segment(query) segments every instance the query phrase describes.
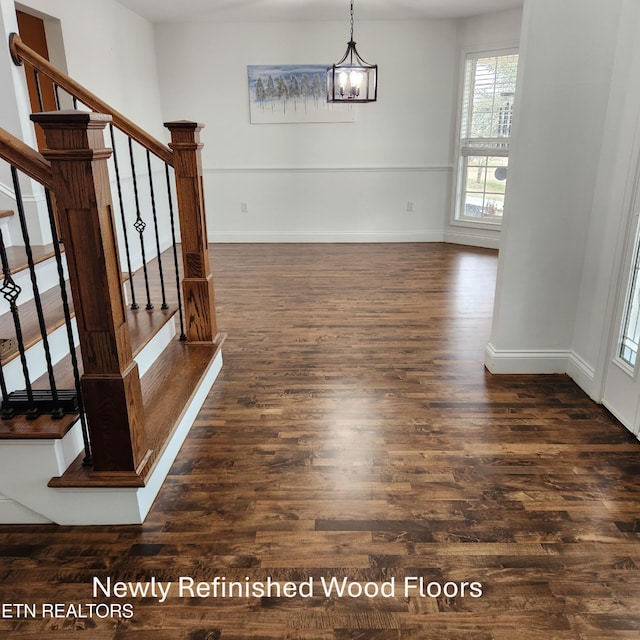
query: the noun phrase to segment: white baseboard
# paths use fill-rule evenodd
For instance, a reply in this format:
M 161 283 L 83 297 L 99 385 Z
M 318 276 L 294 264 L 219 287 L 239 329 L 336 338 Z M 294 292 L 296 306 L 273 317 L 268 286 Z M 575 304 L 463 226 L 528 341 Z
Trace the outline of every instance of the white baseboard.
M 567 350 L 497 350 L 490 342 L 485 349 L 485 366 L 492 374 L 567 374 L 594 401 L 600 403 L 601 399 L 599 392 L 596 388 L 595 369 L 573 351 Z
M 577 385 L 593 400 L 598 403 L 602 403 L 602 388 L 597 384 L 596 377 L 596 373 L 595 369 L 579 356 L 576 352 L 571 352 L 566 372 Z
M 30 510 L 12 499 L 0 494 L 0 523 L 5 524 L 45 524 L 52 522 L 43 516 Z
M 499 236 L 477 235 L 439 230 L 418 230 L 402 232 L 374 232 L 360 231 L 354 232 L 336 231 L 332 232 L 292 231 L 210 231 L 208 241 L 212 243 L 375 243 L 418 242 L 435 243 L 440 242 L 485 248 L 498 249 L 500 241 Z
M 500 245 L 500 234 L 485 234 L 485 235 L 462 232 L 458 231 L 454 232 L 450 231 L 444 231 L 444 241 L 448 243 L 492 249 L 499 249 Z
M 571 355 L 571 351 L 559 350 L 496 350 L 490 342 L 485 349 L 485 366 L 491 373 L 498 374 L 548 374 L 567 373 L 568 365 Z
M 443 231 L 418 230 L 409 232 L 345 232 L 341 231 L 331 232 L 283 232 L 276 231 L 222 232 L 210 232 L 208 242 L 213 243 L 383 243 L 406 242 L 441 242 L 445 240 Z

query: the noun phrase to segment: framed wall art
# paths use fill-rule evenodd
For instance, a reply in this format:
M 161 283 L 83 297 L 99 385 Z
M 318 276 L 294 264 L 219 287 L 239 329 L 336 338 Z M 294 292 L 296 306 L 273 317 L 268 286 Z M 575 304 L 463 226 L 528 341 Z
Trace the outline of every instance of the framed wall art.
M 248 83 L 250 106 L 250 123 L 255 124 L 320 123 L 337 122 L 355 122 L 355 112 L 352 105 L 328 103 L 326 97 L 326 65 L 248 65 Z

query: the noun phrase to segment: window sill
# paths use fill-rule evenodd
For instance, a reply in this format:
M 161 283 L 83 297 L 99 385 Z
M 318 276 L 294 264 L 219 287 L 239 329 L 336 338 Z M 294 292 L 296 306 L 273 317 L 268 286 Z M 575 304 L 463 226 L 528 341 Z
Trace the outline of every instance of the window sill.
M 490 222 L 485 220 L 479 221 L 471 219 L 455 219 L 450 221 L 450 225 L 460 227 L 489 230 L 499 233 L 502 228 L 502 222 Z

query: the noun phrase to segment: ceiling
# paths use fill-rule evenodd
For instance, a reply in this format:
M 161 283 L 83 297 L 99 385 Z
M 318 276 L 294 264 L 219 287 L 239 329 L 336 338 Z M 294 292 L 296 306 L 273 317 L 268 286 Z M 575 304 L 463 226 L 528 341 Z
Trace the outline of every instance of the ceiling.
M 152 22 L 178 22 L 208 20 L 227 21 L 294 21 L 349 20 L 349 0 L 137 0 L 117 0 L 122 4 Z M 356 20 L 403 20 L 456 18 L 521 7 L 524 0 L 355 0 L 354 7 Z

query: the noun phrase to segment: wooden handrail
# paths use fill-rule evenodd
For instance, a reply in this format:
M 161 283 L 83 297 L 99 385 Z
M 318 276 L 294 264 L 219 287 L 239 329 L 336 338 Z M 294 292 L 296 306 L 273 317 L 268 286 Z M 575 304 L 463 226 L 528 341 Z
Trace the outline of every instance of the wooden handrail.
M 113 124 L 119 129 L 171 166 L 173 166 L 173 154 L 170 148 L 165 145 L 71 78 L 59 70 L 47 60 L 23 43 L 18 33 L 12 33 L 9 38 L 9 46 L 12 58 L 15 64 L 20 65 L 25 61 L 29 64 L 88 107 L 97 112 L 111 115 Z
M 51 165 L 41 154 L 33 149 L 4 129 L 0 128 L 0 156 L 21 171 L 46 187 L 52 190 L 53 184 Z

